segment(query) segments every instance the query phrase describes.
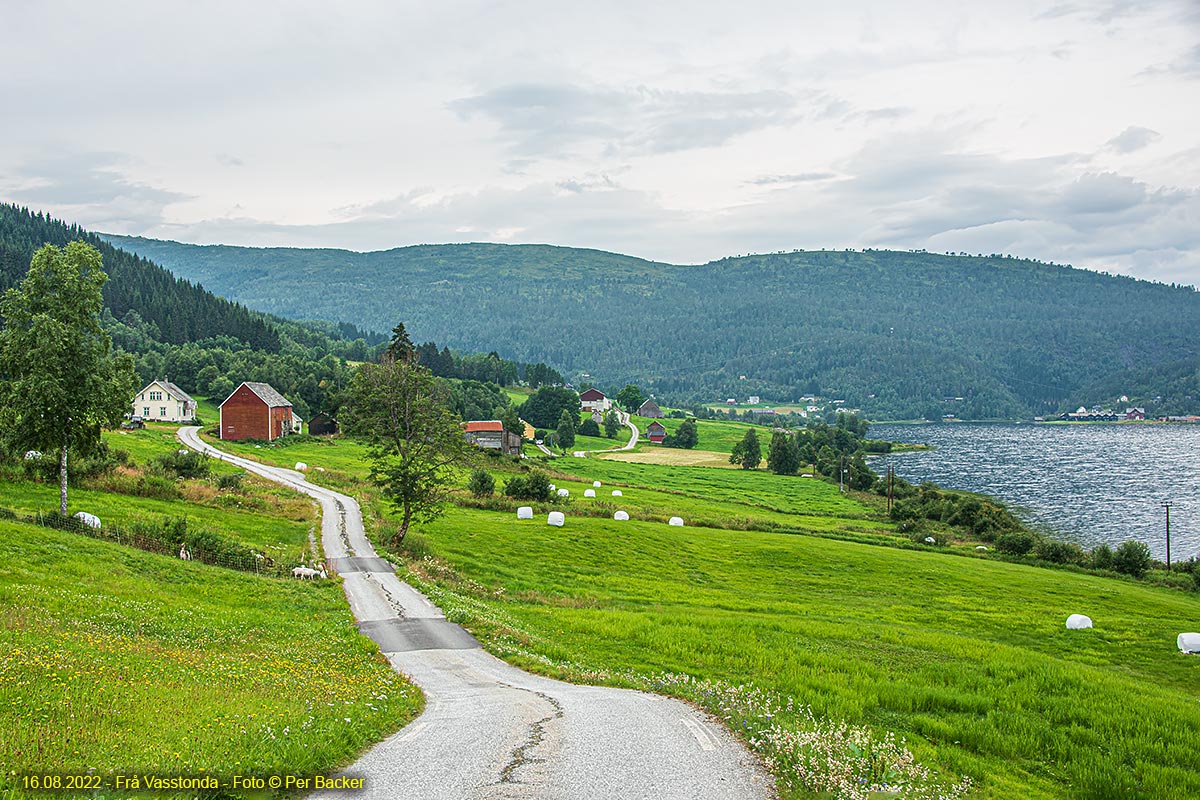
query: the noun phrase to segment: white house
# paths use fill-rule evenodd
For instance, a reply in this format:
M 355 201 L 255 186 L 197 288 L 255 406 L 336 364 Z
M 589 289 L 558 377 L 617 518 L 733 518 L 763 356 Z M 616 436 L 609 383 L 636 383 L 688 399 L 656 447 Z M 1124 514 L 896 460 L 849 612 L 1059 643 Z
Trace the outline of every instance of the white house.
M 154 380 L 137 394 L 132 403 L 132 416 L 137 416 L 147 421 L 188 422 L 196 417 L 197 402 L 177 386 L 165 380 Z
M 583 392 L 580 396 L 581 411 L 590 412 L 598 411 L 602 413 L 608 410 L 612 404 L 610 400 L 601 392 L 594 387 Z

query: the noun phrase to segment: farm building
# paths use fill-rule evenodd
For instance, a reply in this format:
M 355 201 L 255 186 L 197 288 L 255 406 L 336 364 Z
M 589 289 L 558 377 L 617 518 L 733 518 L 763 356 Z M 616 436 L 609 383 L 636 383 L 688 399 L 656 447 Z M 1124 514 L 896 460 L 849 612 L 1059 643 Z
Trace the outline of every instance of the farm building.
M 467 441 L 481 448 L 499 450 L 506 455 L 517 455 L 521 454 L 522 438 L 518 435 L 504 429 L 502 421 L 496 420 L 483 421 L 477 420 L 464 423 L 464 434 Z
M 321 412 L 311 418 L 308 423 L 310 435 L 331 435 L 339 432 L 339 424 L 329 413 Z
M 222 440 L 239 440 L 252 439 L 270 441 L 296 431 L 297 419 L 294 414 L 292 404 L 278 392 L 266 383 L 244 382 L 220 404 L 220 420 L 219 435 Z
M 139 417 L 146 421 L 185 422 L 195 419 L 197 405 L 195 400 L 173 383 L 164 379 L 153 381 L 139 392 L 132 402 L 132 416 Z
M 662 443 L 665 437 L 666 433 L 665 427 L 660 423 L 656 421 L 650 423 L 647 429 L 647 436 L 652 443 Z
M 652 400 L 648 399 L 640 406 L 637 412 L 637 416 L 649 418 L 663 418 L 664 414 L 656 403 Z
M 596 411 L 603 412 L 608 410 L 611 406 L 611 402 L 608 397 L 594 387 L 585 391 L 580 395 L 581 411 L 586 411 L 591 412 Z

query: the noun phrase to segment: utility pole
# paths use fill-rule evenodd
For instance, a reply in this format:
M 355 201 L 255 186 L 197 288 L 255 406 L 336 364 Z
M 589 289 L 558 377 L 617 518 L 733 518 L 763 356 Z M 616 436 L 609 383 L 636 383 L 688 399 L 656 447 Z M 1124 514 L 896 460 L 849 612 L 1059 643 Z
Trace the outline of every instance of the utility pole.
M 839 489 L 840 493 L 845 493 L 844 482 L 844 477 L 845 471 L 844 464 L 845 458 L 844 455 L 840 457 L 839 466 Z
M 1160 504 L 1165 510 L 1166 551 L 1166 560 L 1167 570 L 1170 571 L 1171 567 L 1170 531 L 1170 511 L 1172 503 L 1169 500 Z

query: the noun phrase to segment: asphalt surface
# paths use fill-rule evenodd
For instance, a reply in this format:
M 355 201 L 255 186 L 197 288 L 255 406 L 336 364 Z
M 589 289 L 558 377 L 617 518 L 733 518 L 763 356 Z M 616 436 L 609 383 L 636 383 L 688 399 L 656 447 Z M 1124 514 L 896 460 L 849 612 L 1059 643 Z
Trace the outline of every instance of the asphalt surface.
M 486 653 L 466 630 L 446 620 L 440 610 L 416 590 L 399 580 L 386 561 L 380 559 L 363 532 L 360 509 L 353 498 L 307 482 L 302 474 L 226 454 L 200 441 L 196 426 L 179 431 L 182 443 L 314 497 L 323 507 L 322 546 L 343 578 L 346 595 L 361 632 L 376 641 L 394 668 L 419 686 L 428 700 L 423 714 L 396 734 L 376 745 L 341 774 L 365 778 L 363 791 L 318 793 L 314 797 L 402 800 L 488 800 L 506 798 L 529 800 L 701 800 L 744 800 L 772 797 L 772 782 L 753 757 L 716 722 L 682 702 L 636 691 L 567 684 L 524 672 Z

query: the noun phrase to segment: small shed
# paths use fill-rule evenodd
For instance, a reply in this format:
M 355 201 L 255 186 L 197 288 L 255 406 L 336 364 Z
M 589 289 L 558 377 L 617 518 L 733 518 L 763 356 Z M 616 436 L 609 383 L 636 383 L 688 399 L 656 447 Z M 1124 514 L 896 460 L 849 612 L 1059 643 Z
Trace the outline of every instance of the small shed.
M 580 394 L 580 405 L 581 411 L 589 412 L 598 411 L 602 413 L 611 407 L 611 402 L 604 393 L 595 388 L 591 388 Z
M 310 435 L 331 435 L 339 432 L 339 425 L 336 419 L 326 412 L 320 412 L 311 418 L 308 423 Z
M 233 441 L 250 439 L 271 441 L 293 431 L 294 414 L 292 404 L 269 384 L 256 382 L 243 382 L 234 392 L 221 403 L 219 433 L 220 439 Z
M 662 443 L 666 434 L 666 428 L 660 423 L 656 421 L 650 423 L 647 429 L 647 436 L 652 443 Z
M 517 455 L 521 454 L 522 437 L 504 428 L 502 421 L 498 420 L 475 420 L 464 423 L 464 435 L 467 441 L 481 448 L 498 450 L 507 455 Z
M 662 419 L 664 415 L 659 406 L 652 399 L 647 399 L 639 408 L 637 412 L 637 416 L 648 418 L 657 418 Z

